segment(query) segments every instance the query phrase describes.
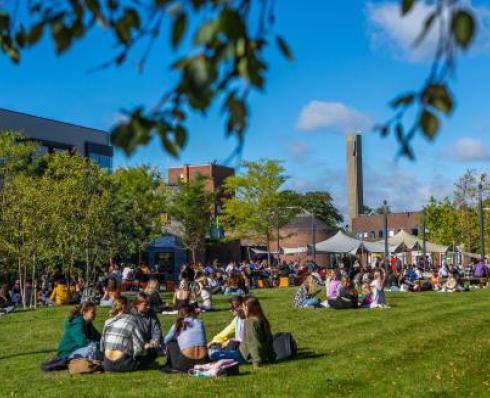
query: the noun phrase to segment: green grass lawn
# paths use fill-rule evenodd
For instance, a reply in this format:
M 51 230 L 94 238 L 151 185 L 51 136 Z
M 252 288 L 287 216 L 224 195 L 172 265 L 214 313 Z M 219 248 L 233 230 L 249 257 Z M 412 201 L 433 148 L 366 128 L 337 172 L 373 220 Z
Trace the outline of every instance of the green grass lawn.
M 66 371 L 45 374 L 40 369 L 40 363 L 54 355 L 69 308 L 44 308 L 34 311 L 18 312 L 0 318 L 0 397 L 173 397 L 238 397 L 303 396 L 307 397 L 348 396 L 365 397 L 370 396 L 403 397 L 426 396 L 443 397 L 490 396 L 490 290 L 480 290 L 457 294 L 427 293 L 408 293 L 388 294 L 389 309 L 335 311 L 330 309 L 296 310 L 292 308 L 293 289 L 255 290 L 272 325 L 273 332 L 292 331 L 302 352 L 297 360 L 267 366 L 255 371 L 248 365 L 240 368 L 241 376 L 213 380 L 192 378 L 186 375 L 165 375 L 155 370 L 123 374 L 100 374 L 71 377 Z M 227 310 L 203 315 L 209 339 L 231 319 Z M 160 316 L 165 332 L 169 327 L 175 316 Z M 95 323 L 100 329 L 108 311 L 100 310 Z M 216 296 L 215 301 L 219 308 L 227 308 L 224 296 Z

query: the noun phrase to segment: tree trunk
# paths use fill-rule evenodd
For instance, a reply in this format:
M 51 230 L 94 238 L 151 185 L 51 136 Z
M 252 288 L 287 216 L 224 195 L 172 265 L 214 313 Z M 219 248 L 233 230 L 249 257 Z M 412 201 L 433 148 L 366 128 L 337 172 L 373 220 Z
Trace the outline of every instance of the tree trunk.
M 19 255 L 18 260 L 18 270 L 20 286 L 21 296 L 23 308 L 25 309 L 25 294 L 23 281 L 22 274 L 22 265 L 21 258 Z
M 89 250 L 87 246 L 86 249 L 86 280 L 89 281 L 90 281 L 89 274 Z
M 191 248 L 192 260 L 195 265 L 196 262 L 196 256 L 195 254 L 196 248 L 192 247 L 194 248 Z
M 269 237 L 269 233 L 266 234 L 267 248 L 267 262 L 269 268 L 271 265 L 270 247 Z

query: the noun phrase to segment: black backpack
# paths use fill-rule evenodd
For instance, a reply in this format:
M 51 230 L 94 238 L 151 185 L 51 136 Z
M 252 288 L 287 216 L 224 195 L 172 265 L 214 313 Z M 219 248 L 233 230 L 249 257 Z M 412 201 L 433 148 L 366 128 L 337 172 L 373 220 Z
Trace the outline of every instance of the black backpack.
M 293 337 L 290 333 L 278 333 L 273 336 L 273 347 L 277 361 L 288 359 L 295 357 L 297 352 L 297 346 L 296 342 Z
M 69 360 L 65 358 L 55 357 L 41 364 L 41 369 L 45 372 L 58 371 L 67 369 Z

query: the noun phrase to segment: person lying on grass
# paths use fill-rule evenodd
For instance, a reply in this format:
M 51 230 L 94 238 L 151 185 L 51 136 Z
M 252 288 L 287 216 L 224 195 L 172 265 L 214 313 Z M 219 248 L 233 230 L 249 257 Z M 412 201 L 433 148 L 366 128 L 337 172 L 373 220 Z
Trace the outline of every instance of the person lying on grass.
M 242 308 L 243 298 L 239 296 L 233 297 L 229 300 L 230 307 L 230 311 L 234 317 L 232 321 L 219 333 L 209 342 L 208 347 L 215 346 L 218 348 L 228 349 L 228 350 L 238 346 L 243 339 L 244 331 L 244 323 L 245 315 Z M 214 359 L 210 353 L 210 357 L 213 361 Z
M 195 365 L 207 363 L 209 361 L 208 357 L 207 342 L 205 330 L 203 322 L 197 318 L 200 310 L 195 306 L 185 305 L 179 308 L 176 322 L 171 327 L 164 339 L 164 343 L 166 347 L 167 359 L 166 367 L 179 371 L 186 372 L 194 367 Z
M 77 357 L 93 359 L 100 359 L 101 355 L 99 349 L 100 334 L 93 325 L 93 321 L 96 316 L 97 305 L 93 302 L 85 302 L 84 304 L 76 306 L 70 313 L 69 318 L 65 321 L 64 328 L 64 332 L 58 346 L 58 357 L 67 359 L 71 359 Z
M 135 316 L 140 328 L 142 331 L 145 344 L 149 344 L 146 351 L 147 353 L 148 360 L 150 363 L 150 357 L 156 358 L 160 349 L 162 336 L 161 325 L 154 311 L 150 307 L 150 300 L 147 294 L 143 292 L 138 292 L 132 303 L 132 307 L 130 313 Z
M 298 289 L 294 298 L 294 306 L 297 308 L 312 308 L 319 307 L 320 301 L 315 297 L 320 291 L 317 287 L 316 281 L 314 280 L 313 276 L 309 275 L 305 279 L 299 289 Z
M 334 299 L 329 299 L 328 302 L 329 307 L 336 309 L 343 309 L 358 308 L 358 293 L 353 287 L 352 281 L 347 277 L 342 277 L 340 286 L 337 293 L 337 297 Z
M 115 299 L 110 314 L 111 318 L 105 322 L 100 345 L 100 350 L 104 355 L 103 366 L 105 371 L 114 372 L 120 372 L 133 371 L 145 367 L 153 362 L 155 357 L 151 355 L 147 355 L 147 349 L 152 348 L 149 343 L 145 343 L 143 333 L 135 316 L 128 313 L 128 302 L 126 297 L 122 296 Z

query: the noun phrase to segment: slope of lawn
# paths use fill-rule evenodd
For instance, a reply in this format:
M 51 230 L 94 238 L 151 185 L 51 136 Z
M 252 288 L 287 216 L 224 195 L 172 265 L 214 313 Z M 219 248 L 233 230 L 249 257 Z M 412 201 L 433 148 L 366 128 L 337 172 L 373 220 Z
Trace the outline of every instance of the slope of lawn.
M 33 311 L 17 312 L 0 318 L 0 397 L 176 397 L 254 397 L 289 396 L 320 397 L 337 396 L 374 397 L 410 397 L 414 396 L 443 397 L 490 396 L 490 290 L 478 290 L 459 294 L 427 293 L 408 293 L 388 294 L 389 309 L 335 311 L 330 309 L 296 310 L 291 307 L 295 289 L 268 289 L 253 292 L 260 298 L 272 325 L 273 332 L 292 331 L 302 352 L 296 360 L 270 365 L 255 371 L 249 365 L 241 367 L 241 376 L 217 379 L 195 379 L 185 375 L 165 375 L 156 370 L 141 371 L 129 374 L 101 374 L 71 377 L 66 371 L 44 374 L 39 367 L 41 362 L 55 355 L 55 351 L 69 307 L 55 308 L 43 308 Z M 214 301 L 222 311 L 202 315 L 210 338 L 230 320 L 225 297 L 217 296 Z M 96 320 L 96 326 L 100 329 L 107 314 L 107 310 L 100 310 Z M 163 328 L 167 330 L 175 316 L 160 316 Z

